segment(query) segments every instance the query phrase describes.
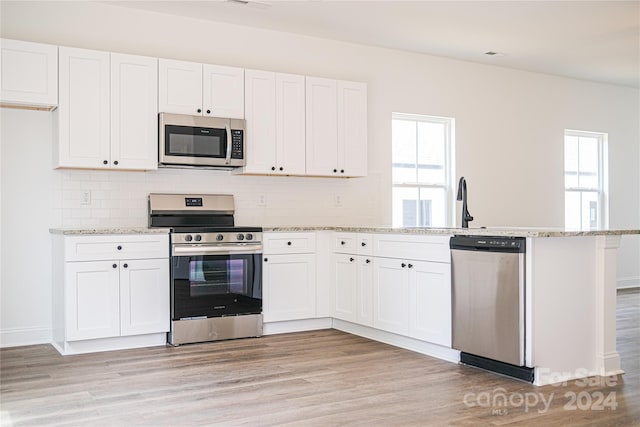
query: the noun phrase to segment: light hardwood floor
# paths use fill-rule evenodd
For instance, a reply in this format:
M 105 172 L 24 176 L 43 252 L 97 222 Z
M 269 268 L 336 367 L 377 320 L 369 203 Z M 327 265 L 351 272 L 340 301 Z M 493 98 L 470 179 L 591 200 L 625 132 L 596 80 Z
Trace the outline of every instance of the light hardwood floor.
M 640 426 L 640 291 L 626 291 L 618 294 L 618 347 L 626 374 L 609 380 L 615 383 L 585 384 L 573 381 L 563 386 L 538 387 L 466 366 L 460 366 L 334 330 L 327 330 L 176 347 L 161 347 L 62 357 L 49 345 L 1 349 L 0 353 L 2 425 L 153 426 L 209 425 L 214 426 L 265 426 L 270 425 L 323 426 L 346 425 L 379 426 L 506 425 L 559 426 L 580 425 Z M 502 405 L 501 396 L 507 397 L 506 405 Z

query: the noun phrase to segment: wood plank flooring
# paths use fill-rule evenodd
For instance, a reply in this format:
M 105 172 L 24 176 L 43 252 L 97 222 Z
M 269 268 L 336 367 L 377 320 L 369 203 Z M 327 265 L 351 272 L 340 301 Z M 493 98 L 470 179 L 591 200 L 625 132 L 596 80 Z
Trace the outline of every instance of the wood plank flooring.
M 543 426 L 640 426 L 640 291 L 618 293 L 618 347 L 626 374 L 609 380 L 613 385 L 594 379 L 598 384 L 571 381 L 567 385 L 538 387 L 469 367 L 453 364 L 334 330 L 326 330 L 176 347 L 161 347 L 62 357 L 49 345 L 0 349 L 0 408 L 3 426 L 327 426 L 343 425 L 364 426 L 520 425 Z

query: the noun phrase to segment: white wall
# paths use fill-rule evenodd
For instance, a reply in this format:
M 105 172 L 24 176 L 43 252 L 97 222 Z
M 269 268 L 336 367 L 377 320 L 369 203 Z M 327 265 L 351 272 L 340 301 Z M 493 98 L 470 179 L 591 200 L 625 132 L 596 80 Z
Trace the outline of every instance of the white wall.
M 50 265 L 48 228 L 54 226 L 77 227 L 123 225 L 146 226 L 146 197 L 149 192 L 191 191 L 226 192 L 235 194 L 239 225 L 389 225 L 391 221 L 390 154 L 391 112 L 401 112 L 456 117 L 456 172 L 468 179 L 470 212 L 476 219 L 473 225 L 562 227 L 564 219 L 563 180 L 563 130 L 567 128 L 608 132 L 610 149 L 611 228 L 640 228 L 640 115 L 638 90 L 347 43 L 137 11 L 106 4 L 83 2 L 1 2 L 1 37 L 64 45 L 368 82 L 369 177 L 361 179 L 339 180 L 318 178 L 244 177 L 209 171 L 161 170 L 147 173 L 51 170 L 50 114 L 2 110 L 2 216 L 2 301 L 1 330 L 3 343 L 28 341 L 30 328 L 50 328 Z M 623 284 L 640 283 L 640 239 L 625 236 L 620 253 L 619 274 Z M 38 258 L 43 268 L 32 269 L 32 244 L 43 248 Z M 28 214 L 18 215 L 17 199 L 35 204 Z M 80 189 L 92 191 L 92 205 L 80 206 Z M 31 227 L 29 247 L 22 246 L 20 230 Z M 267 207 L 258 207 L 258 195 L 266 194 Z M 341 194 L 343 207 L 333 206 L 334 195 Z M 26 288 L 38 294 L 36 299 L 24 298 Z

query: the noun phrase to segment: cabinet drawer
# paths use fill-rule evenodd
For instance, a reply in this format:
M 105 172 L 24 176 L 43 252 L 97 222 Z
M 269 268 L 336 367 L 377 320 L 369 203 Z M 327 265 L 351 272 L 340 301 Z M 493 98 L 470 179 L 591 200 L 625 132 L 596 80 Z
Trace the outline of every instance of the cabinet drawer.
M 405 235 L 382 234 L 373 236 L 373 252 L 374 256 L 390 258 L 408 259 L 438 262 L 450 263 L 450 253 L 449 244 L 450 236 L 425 236 Z
M 336 253 L 342 253 L 357 254 L 357 233 L 335 233 L 333 240 L 333 251 Z
M 298 233 L 264 233 L 264 254 L 279 254 L 302 253 L 314 253 L 316 248 L 315 239 L 315 233 L 311 232 L 302 232 Z
M 334 236 L 333 251 L 336 253 L 343 253 L 363 255 L 373 255 L 373 247 L 372 236 L 371 234 L 357 233 L 336 233 Z
M 152 235 L 101 235 L 79 236 L 70 236 L 65 238 L 65 261 L 93 261 L 104 260 L 137 259 L 169 258 L 169 236 L 166 234 L 154 234 Z

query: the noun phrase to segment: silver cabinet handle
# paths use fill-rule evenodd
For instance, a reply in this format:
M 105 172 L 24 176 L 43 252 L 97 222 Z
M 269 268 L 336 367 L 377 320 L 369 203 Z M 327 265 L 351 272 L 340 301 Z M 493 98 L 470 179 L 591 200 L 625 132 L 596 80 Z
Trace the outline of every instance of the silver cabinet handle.
M 226 134 L 227 138 L 227 144 L 226 151 L 225 164 L 229 164 L 230 162 L 231 152 L 232 142 L 230 124 L 228 120 L 225 125 Z

